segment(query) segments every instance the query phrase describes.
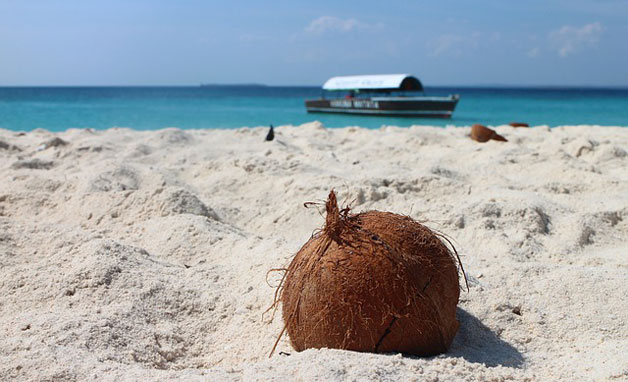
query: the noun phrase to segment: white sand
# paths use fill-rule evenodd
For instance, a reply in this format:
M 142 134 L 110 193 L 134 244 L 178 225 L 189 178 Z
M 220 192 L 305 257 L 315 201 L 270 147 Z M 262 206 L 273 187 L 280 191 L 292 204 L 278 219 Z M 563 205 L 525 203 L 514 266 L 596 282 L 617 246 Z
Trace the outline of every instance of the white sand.
M 628 380 L 628 128 L 574 127 L 518 129 L 502 126 L 496 129 L 510 141 L 481 143 L 468 140 L 469 128 L 387 127 L 376 131 L 358 128 L 326 129 L 316 123 L 276 129 L 276 141 L 264 143 L 265 129 L 184 131 L 173 129 L 149 132 L 115 129 L 105 131 L 71 130 L 56 135 L 42 130 L 22 134 L 0 129 L 0 380 L 160 380 L 201 381 L 229 380 L 376 381 Z M 454 238 L 468 274 L 471 291 L 462 293 L 458 311 L 461 328 L 449 353 L 431 359 L 322 349 L 296 353 L 284 337 L 274 357 L 267 357 L 282 326 L 280 315 L 269 325 L 260 318 L 272 301 L 274 290 L 265 283 L 267 270 L 285 265 L 323 220 L 316 209 L 303 209 L 303 202 L 323 200 L 332 187 L 358 211 L 377 208 L 410 215 Z M 41 146 L 55 136 L 64 139 L 69 145 Z

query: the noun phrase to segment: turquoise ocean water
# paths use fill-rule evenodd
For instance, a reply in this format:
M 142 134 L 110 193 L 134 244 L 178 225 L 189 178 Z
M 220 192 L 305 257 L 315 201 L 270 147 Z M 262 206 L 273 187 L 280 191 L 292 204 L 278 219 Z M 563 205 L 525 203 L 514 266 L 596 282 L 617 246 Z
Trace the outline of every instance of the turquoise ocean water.
M 12 130 L 31 130 L 37 128 L 60 131 L 70 128 L 94 128 L 127 127 L 144 130 L 168 127 L 191 128 L 234 128 L 249 126 L 296 124 L 319 120 L 329 127 L 341 127 L 351 125 L 376 128 L 386 125 L 409 126 L 415 124 L 444 126 L 449 125 L 465 126 L 475 123 L 494 125 L 517 121 L 538 125 L 545 124 L 551 126 L 581 124 L 628 126 L 628 89 L 574 88 L 472 88 L 468 87 L 448 88 L 427 88 L 427 95 L 459 94 L 461 99 L 452 119 L 395 118 L 306 113 L 303 100 L 320 97 L 320 89 L 316 87 L 244 86 L 171 87 L 0 87 L 0 128 Z

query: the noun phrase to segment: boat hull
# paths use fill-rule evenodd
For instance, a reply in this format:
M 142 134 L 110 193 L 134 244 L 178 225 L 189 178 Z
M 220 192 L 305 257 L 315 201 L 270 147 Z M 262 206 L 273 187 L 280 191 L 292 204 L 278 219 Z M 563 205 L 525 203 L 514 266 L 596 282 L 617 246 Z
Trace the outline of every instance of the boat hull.
M 419 117 L 444 118 L 450 118 L 457 104 L 458 100 L 458 96 L 450 96 L 448 97 L 383 97 L 363 98 L 341 99 L 327 99 L 309 100 L 305 101 L 307 111 L 311 113 L 337 113 L 382 116 Z

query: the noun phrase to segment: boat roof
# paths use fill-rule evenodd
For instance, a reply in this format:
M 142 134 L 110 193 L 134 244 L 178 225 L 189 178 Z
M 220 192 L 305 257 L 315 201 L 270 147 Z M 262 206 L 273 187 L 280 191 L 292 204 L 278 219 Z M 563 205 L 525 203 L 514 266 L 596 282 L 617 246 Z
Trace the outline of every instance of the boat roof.
M 322 88 L 325 90 L 333 91 L 348 90 L 372 90 L 381 91 L 404 90 L 422 91 L 423 87 L 420 81 L 414 76 L 407 74 L 385 74 L 383 75 L 371 75 L 345 76 L 333 77 L 326 81 Z

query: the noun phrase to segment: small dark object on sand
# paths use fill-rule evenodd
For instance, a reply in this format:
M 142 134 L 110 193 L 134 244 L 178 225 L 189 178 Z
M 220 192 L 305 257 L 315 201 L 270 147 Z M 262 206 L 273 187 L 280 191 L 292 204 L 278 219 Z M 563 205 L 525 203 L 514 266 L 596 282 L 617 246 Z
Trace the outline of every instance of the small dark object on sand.
M 265 141 L 272 141 L 274 138 L 274 128 L 272 124 L 271 123 L 270 128 L 265 138 Z
M 480 124 L 473 124 L 471 131 L 471 139 L 472 139 L 478 142 L 486 142 L 490 140 L 495 140 L 500 141 L 507 142 L 507 139 L 502 136 L 498 134 L 493 130 L 487 127 Z
M 529 127 L 529 124 L 521 122 L 512 122 L 508 124 L 513 127 L 525 127 L 525 128 Z

